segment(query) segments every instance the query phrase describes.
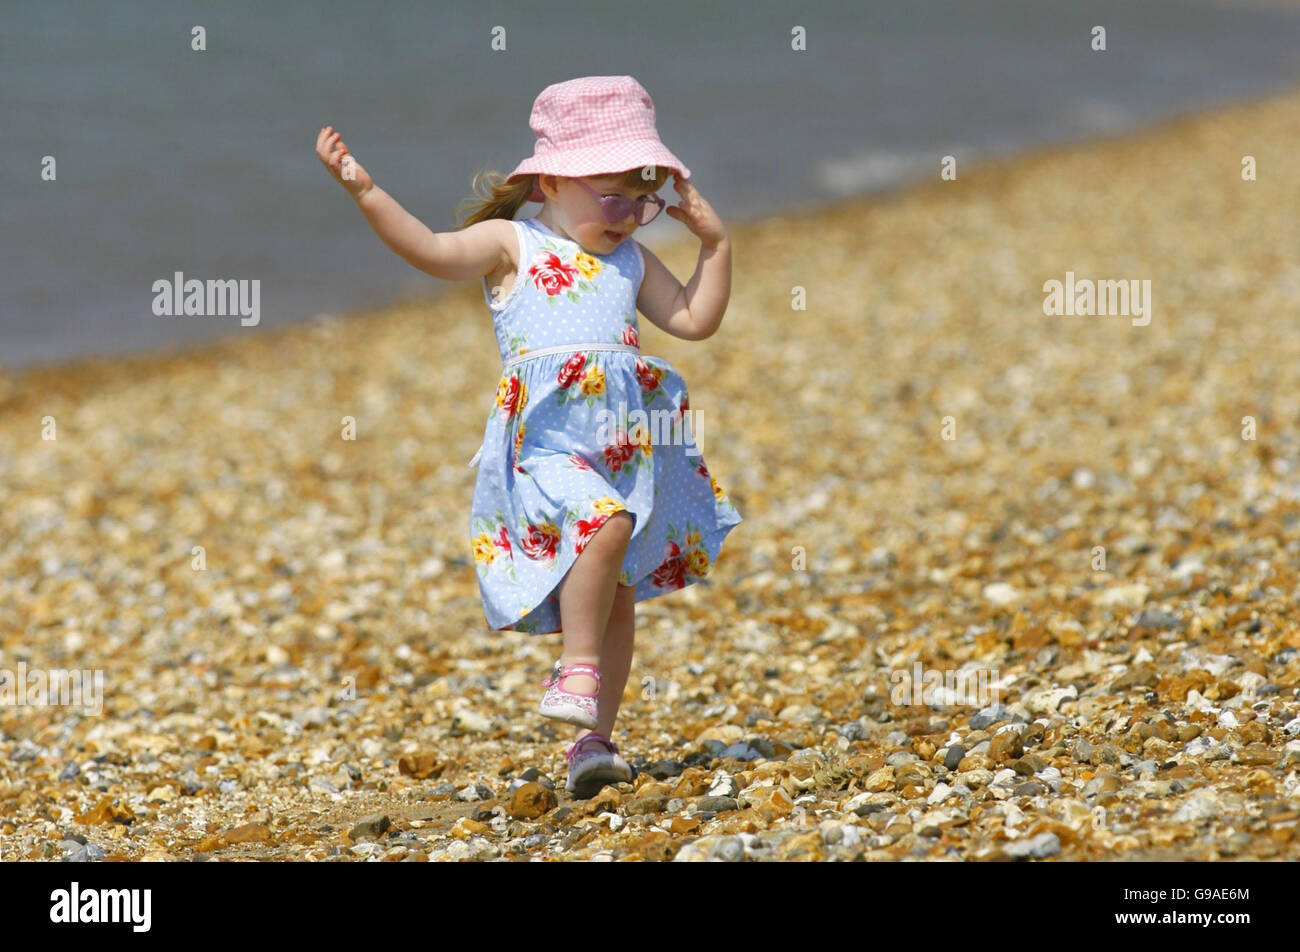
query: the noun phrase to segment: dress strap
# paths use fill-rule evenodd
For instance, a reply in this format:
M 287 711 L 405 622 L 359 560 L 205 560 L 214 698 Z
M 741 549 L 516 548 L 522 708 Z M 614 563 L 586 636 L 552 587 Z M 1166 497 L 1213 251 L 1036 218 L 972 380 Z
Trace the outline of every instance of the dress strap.
M 499 301 L 493 299 L 486 274 L 481 281 L 484 298 L 489 310 L 495 315 L 500 315 L 522 292 L 529 261 L 529 247 L 528 230 L 521 222 L 511 219 L 510 223 L 515 232 L 518 246 L 517 253 L 518 261 L 511 289 L 503 299 Z

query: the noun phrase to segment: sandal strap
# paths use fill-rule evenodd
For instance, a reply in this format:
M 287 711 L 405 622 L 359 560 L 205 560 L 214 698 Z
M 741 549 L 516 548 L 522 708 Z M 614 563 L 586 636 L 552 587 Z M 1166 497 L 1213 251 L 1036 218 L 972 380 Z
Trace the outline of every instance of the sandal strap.
M 541 682 L 543 686 L 557 685 L 567 677 L 574 673 L 589 674 L 594 677 L 599 686 L 601 679 L 600 671 L 594 666 L 583 663 L 562 666 L 557 664 L 549 676 Z
M 566 752 L 566 758 L 571 764 L 573 759 L 577 754 L 580 748 L 589 740 L 594 740 L 599 743 L 613 753 L 617 753 L 617 745 L 605 736 L 595 732 L 591 732 L 581 738 L 573 743 Z

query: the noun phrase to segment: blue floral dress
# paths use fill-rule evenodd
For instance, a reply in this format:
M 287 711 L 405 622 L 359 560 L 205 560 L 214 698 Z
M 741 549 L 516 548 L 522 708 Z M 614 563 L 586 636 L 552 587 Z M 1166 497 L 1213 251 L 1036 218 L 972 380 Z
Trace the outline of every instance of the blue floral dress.
M 520 242 L 519 266 L 509 293 L 495 302 L 484 279 L 484 296 L 492 317 L 504 370 L 486 421 L 470 520 L 471 544 L 485 616 L 490 628 L 541 634 L 562 631 L 557 588 L 589 539 L 612 514 L 627 510 L 634 519 L 633 534 L 621 567 L 620 582 L 634 587 L 637 602 L 687 586 L 707 575 L 727 533 L 743 519 L 711 474 L 692 438 L 699 428 L 684 381 L 667 361 L 640 354 L 636 302 L 645 266 L 639 244 L 624 239 L 609 255 L 592 255 L 535 219 L 512 222 Z

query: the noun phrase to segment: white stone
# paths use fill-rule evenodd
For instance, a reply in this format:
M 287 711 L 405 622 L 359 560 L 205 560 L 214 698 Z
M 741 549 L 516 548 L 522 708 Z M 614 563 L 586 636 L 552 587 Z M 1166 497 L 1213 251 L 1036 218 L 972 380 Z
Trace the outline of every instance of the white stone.
M 943 782 L 939 782 L 931 793 L 927 798 L 927 805 L 933 805 L 941 803 L 952 793 L 952 788 L 947 784 Z
M 1095 604 L 1104 607 L 1139 607 L 1145 602 L 1150 590 L 1149 586 L 1139 583 L 1127 585 L 1115 586 L 1107 589 L 1095 597 Z
M 1019 592 L 1009 584 L 1001 582 L 996 582 L 984 586 L 982 593 L 983 598 L 996 606 L 1003 606 L 1015 603 L 1020 600 L 1021 596 Z

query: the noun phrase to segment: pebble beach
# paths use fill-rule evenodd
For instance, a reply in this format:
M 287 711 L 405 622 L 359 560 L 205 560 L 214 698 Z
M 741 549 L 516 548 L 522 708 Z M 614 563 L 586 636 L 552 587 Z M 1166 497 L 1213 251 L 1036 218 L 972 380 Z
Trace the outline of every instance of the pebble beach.
M 1300 92 L 1178 119 L 1119 139 L 1061 146 L 968 167 L 915 188 L 729 225 L 734 251 L 732 300 L 719 333 L 704 342 L 678 341 L 641 319 L 641 346 L 683 373 L 709 469 L 743 516 L 704 582 L 638 605 L 637 653 L 613 739 L 639 775 L 579 798 L 566 793 L 564 751 L 574 732 L 535 713 L 561 638 L 487 629 L 466 532 L 475 452 L 500 373 L 489 316 L 477 286 L 265 333 L 251 329 L 197 350 L 0 373 L 0 668 L 102 670 L 102 708 L 0 703 L 0 850 L 6 860 L 612 861 L 1288 859 L 1300 851 L 1300 183 Z M 1046 282 L 1150 281 L 1145 315 L 1044 313 Z M 692 272 L 699 245 L 689 240 L 654 250 L 682 281 Z M 320 190 L 359 242 L 377 240 L 324 178 Z M 918 670 L 945 680 L 930 702 L 896 695 Z M 955 696 L 952 677 L 979 674 L 985 697 Z

